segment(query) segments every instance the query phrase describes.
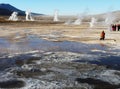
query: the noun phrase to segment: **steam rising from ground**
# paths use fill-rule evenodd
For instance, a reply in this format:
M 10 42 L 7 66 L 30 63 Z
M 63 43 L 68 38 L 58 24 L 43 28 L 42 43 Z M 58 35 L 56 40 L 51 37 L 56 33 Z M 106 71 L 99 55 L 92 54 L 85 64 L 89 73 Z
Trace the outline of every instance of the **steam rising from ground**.
M 54 14 L 54 18 L 53 21 L 55 22 L 59 21 L 58 16 L 58 10 L 55 10 Z
M 90 28 L 95 26 L 97 21 L 97 18 L 96 20 L 93 16 L 91 19 L 90 26 Z

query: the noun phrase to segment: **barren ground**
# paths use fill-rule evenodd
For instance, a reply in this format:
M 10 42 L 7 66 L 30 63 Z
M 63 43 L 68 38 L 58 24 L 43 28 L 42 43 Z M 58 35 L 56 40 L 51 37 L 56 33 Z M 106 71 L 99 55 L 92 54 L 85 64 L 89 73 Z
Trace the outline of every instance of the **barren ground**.
M 0 37 L 6 37 L 12 40 L 13 40 L 14 36 L 19 33 L 21 37 L 23 37 L 28 34 L 34 34 L 39 36 L 45 39 L 53 41 L 74 41 L 86 43 L 98 44 L 115 45 L 120 45 L 120 38 L 119 36 L 120 32 L 118 31 L 113 31 L 115 32 L 108 30 L 108 27 L 106 26 L 98 25 L 100 26 L 95 26 L 92 28 L 90 28 L 88 23 L 84 23 L 81 25 L 65 25 L 64 23 L 60 22 L 61 23 L 47 22 L 2 22 L 0 25 Z M 106 34 L 106 37 L 104 41 L 100 41 L 99 38 L 100 38 L 100 34 L 102 30 L 104 30 Z
M 119 66 L 119 64 L 117 65 L 115 60 L 119 60 L 119 50 L 109 49 L 103 49 L 104 47 L 101 49 L 87 49 L 91 52 L 90 53 L 86 51 L 82 53 L 63 52 L 59 52 L 35 53 L 34 52 L 29 54 L 30 53 L 16 56 L 18 55 L 9 55 L 5 56 L 1 54 L 0 63 L 1 67 L 0 68 L 1 71 L 0 76 L 0 88 L 13 88 L 34 89 L 87 89 L 113 89 L 120 88 L 120 71 L 110 69 L 109 66 L 106 66 L 94 64 L 90 64 L 87 60 L 95 60 L 100 58 L 104 60 L 107 59 L 107 62 L 108 61 L 113 58 L 115 62 L 115 66 Z M 60 22 L 54 23 L 56 22 L 46 21 L 41 22 L 37 21 L 33 22 L 16 21 L 18 22 L 5 21 L 1 21 L 0 24 L 0 38 L 5 38 L 13 42 L 22 39 L 28 35 L 36 35 L 41 38 L 44 39 L 52 41 L 69 41 L 80 42 L 90 44 L 98 44 L 110 46 L 110 47 L 115 46 L 119 49 L 120 43 L 119 31 L 114 32 L 109 30 L 107 26 L 99 25 L 97 25 L 92 28 L 90 28 L 88 23 L 83 23 L 80 25 L 65 25 L 64 22 Z M 104 41 L 99 41 L 101 31 L 105 30 L 106 36 L 106 37 Z M 83 63 L 77 62 L 77 60 L 83 60 L 87 61 Z M 15 49 L 14 47 L 13 45 L 13 49 Z M 36 55 L 38 56 L 33 56 Z

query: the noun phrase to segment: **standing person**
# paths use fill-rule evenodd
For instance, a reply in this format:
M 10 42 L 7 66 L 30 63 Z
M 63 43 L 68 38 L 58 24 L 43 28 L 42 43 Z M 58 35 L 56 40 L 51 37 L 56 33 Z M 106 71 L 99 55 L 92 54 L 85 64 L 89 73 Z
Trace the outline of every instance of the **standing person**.
M 105 38 L 105 32 L 103 30 L 100 35 L 100 40 L 104 40 Z
M 112 25 L 112 31 L 116 31 L 116 25 Z

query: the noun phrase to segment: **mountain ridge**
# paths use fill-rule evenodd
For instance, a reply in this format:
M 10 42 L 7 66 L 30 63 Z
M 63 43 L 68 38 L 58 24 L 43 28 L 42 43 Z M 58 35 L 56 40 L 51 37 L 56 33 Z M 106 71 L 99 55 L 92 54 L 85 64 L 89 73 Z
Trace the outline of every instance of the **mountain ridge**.
M 0 15 L 6 16 L 10 16 L 13 12 L 18 12 L 18 15 L 21 16 L 25 16 L 25 11 L 23 11 L 9 4 L 1 3 L 0 6 Z M 42 15 L 44 14 L 35 13 L 31 13 L 34 15 Z

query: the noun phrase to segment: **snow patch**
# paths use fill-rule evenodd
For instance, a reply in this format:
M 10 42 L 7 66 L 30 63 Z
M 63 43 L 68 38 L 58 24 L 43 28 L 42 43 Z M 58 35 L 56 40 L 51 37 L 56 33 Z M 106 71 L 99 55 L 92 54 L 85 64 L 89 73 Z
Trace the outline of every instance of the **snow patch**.
M 49 82 L 35 79 L 28 78 L 30 79 L 24 79 L 24 80 L 26 83 L 26 87 L 22 88 L 25 89 L 60 89 L 66 86 L 64 83 L 59 82 L 55 81 Z

